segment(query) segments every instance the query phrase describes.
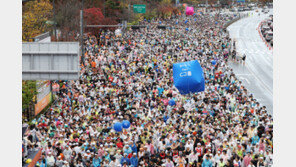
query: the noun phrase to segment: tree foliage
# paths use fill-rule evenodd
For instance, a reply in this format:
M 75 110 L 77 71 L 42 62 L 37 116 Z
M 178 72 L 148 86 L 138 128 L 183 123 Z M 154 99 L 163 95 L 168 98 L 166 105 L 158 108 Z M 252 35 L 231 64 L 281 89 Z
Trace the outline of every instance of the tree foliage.
M 172 14 L 177 12 L 177 8 L 173 6 L 175 5 L 171 3 L 173 2 L 170 0 L 163 0 L 159 3 L 158 8 L 159 16 L 165 18 L 166 18 L 172 15 Z
M 87 25 L 101 25 L 103 24 L 105 19 L 102 13 L 100 8 L 88 8 L 90 9 L 85 9 L 84 12 L 84 20 Z M 86 28 L 85 31 L 88 32 L 92 32 L 90 33 L 94 34 L 98 33 L 99 28 L 95 28 L 91 27 L 92 28 Z
M 37 93 L 36 86 L 36 81 L 31 80 L 25 81 L 23 79 L 22 84 L 22 109 L 26 109 L 30 107 L 29 106 L 32 100 L 35 100 L 33 99 L 34 95 L 36 98 Z
M 46 20 L 47 22 L 52 16 L 52 6 L 49 0 L 43 0 L 35 1 L 37 0 L 33 1 L 30 1 L 26 3 L 23 7 L 22 16 L 22 41 L 29 41 L 31 37 L 32 38 L 45 32 L 49 31 L 51 28 L 51 26 L 46 24 Z
M 75 38 L 78 32 L 79 32 L 80 20 L 80 16 L 81 2 L 76 0 L 66 0 L 68 1 L 61 0 L 57 0 L 56 9 L 56 14 L 57 28 L 61 30 L 61 40 L 64 41 L 71 41 L 75 40 Z

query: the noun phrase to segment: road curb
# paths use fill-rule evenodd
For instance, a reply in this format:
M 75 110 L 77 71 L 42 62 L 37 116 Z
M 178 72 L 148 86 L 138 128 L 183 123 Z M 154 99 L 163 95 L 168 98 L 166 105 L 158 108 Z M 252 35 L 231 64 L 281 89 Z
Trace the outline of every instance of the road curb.
M 261 26 L 264 21 L 264 20 L 260 22 L 257 29 L 255 29 L 259 31 L 258 32 L 263 42 L 264 42 L 268 49 L 273 51 L 273 47 L 271 47 L 267 41 L 266 41 L 261 32 Z

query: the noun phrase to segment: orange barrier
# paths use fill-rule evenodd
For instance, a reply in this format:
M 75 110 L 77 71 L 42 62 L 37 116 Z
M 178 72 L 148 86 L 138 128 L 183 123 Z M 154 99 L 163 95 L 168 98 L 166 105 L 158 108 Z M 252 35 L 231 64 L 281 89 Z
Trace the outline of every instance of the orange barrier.
M 260 36 L 263 41 L 270 51 L 271 50 L 273 49 L 274 48 L 270 46 L 263 36 L 261 32 L 261 29 L 260 29 L 262 22 L 260 22 L 258 28 L 257 29 Z
M 40 149 L 34 158 L 27 167 L 34 167 L 41 156 L 42 152 L 42 149 Z

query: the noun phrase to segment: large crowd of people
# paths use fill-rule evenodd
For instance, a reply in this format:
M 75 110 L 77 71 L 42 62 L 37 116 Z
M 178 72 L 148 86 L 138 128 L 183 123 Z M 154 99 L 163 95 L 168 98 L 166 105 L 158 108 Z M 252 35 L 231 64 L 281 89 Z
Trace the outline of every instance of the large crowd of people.
M 103 30 L 98 37 L 87 35 L 85 42 L 85 63 L 81 67 L 81 75 L 80 80 L 72 81 L 56 81 L 56 102 L 49 111 L 34 120 L 23 140 L 24 154 L 29 150 L 36 147 L 42 148 L 42 154 L 36 165 L 42 167 L 145 167 L 233 167 L 260 167 L 272 165 L 273 143 L 273 118 L 266 110 L 241 83 L 227 64 L 235 52 L 233 50 L 233 43 L 223 26 L 228 21 L 234 18 L 233 14 L 220 15 L 206 13 L 192 16 L 178 15 L 165 20 L 161 19 L 145 20 L 140 24 L 148 27 L 135 30 L 130 29 L 123 32 L 122 36 L 115 35 L 113 31 Z M 205 91 L 182 96 L 174 86 L 172 64 L 184 61 L 198 60 L 202 67 L 205 79 Z M 129 128 L 116 132 L 113 128 L 114 122 L 120 122 L 127 119 L 131 124 Z M 172 99 L 176 101 L 176 105 L 171 106 L 167 103 Z M 165 30 L 156 27 L 161 24 L 168 26 Z M 216 60 L 217 65 L 212 65 L 211 60 Z

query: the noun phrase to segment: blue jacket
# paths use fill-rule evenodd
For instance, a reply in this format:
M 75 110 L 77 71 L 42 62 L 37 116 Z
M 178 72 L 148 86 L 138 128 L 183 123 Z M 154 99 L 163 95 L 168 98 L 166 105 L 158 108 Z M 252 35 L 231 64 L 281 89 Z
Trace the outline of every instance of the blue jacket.
M 137 153 L 137 147 L 135 143 L 132 145 L 130 145 L 131 148 L 133 152 Z
M 169 116 L 165 116 L 163 117 L 165 124 L 166 122 L 169 118 Z
M 252 139 L 252 144 L 254 145 L 258 143 L 259 141 L 259 137 L 257 136 L 253 136 Z
M 202 165 L 202 167 L 212 167 L 212 162 L 210 160 L 204 159 Z
M 100 167 L 101 165 L 100 164 L 102 160 L 100 159 L 102 158 L 95 159 L 97 158 L 93 158 L 93 166 L 96 167 Z
M 122 157 L 120 164 L 121 163 L 122 166 L 124 162 L 126 162 L 128 166 L 129 164 L 130 166 L 130 159 L 129 159 L 126 157 Z
M 133 167 L 137 167 L 138 165 L 138 158 L 136 157 L 132 157 L 130 158 L 130 162 L 132 166 Z
M 124 149 L 124 154 L 125 152 L 128 156 L 131 152 L 132 154 L 132 151 L 131 147 L 128 147 L 128 149 Z
M 38 167 L 47 167 L 47 163 L 45 158 L 45 162 L 44 164 L 42 160 L 40 164 L 39 161 L 37 161 L 36 166 L 39 165 Z

